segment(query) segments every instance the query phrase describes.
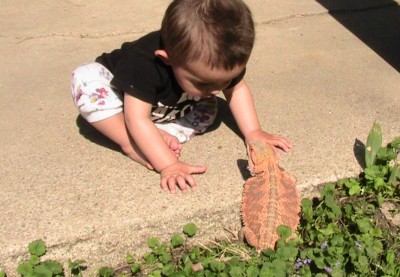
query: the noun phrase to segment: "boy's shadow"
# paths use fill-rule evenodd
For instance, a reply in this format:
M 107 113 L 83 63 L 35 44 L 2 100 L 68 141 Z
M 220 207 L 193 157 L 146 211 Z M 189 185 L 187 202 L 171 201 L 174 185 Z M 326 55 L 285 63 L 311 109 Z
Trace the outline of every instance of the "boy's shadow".
M 243 140 L 243 147 L 245 147 L 244 140 L 244 138 L 239 129 L 226 101 L 224 99 L 218 98 L 217 97 L 218 105 L 218 117 L 217 117 L 219 121 L 215 128 L 213 129 L 216 129 L 222 122 L 234 133 Z M 237 166 L 241 174 L 243 180 L 247 180 L 251 175 L 249 170 L 248 169 L 248 161 L 244 159 L 238 159 L 237 162 Z
M 97 130 L 80 115 L 76 118 L 76 123 L 79 129 L 79 133 L 85 138 L 92 142 L 104 147 L 108 148 L 114 151 L 121 152 L 122 154 L 122 152 L 118 144 L 115 143 Z
M 243 137 L 239 129 L 231 112 L 227 102 L 223 99 L 219 97 L 217 97 L 218 113 L 218 115 L 213 125 L 209 127 L 205 133 L 207 133 L 215 130 L 220 127 L 221 123 L 223 123 L 233 132 L 239 137 L 243 139 Z
M 122 152 L 118 144 L 115 143 L 105 136 L 98 131 L 90 124 L 80 115 L 76 118 L 76 123 L 79 129 L 79 133 L 85 138 L 92 142 L 104 147 L 108 148 L 114 151 Z M 218 115 L 214 123 L 207 130 L 204 134 L 211 132 L 215 130 L 220 126 L 222 122 L 236 134 L 242 138 L 242 136 L 230 110 L 227 103 L 224 99 L 217 97 L 218 109 Z

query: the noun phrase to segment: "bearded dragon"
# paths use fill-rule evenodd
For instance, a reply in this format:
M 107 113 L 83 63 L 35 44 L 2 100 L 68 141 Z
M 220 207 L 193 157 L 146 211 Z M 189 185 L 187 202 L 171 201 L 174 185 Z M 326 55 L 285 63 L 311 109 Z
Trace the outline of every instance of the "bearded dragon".
M 249 244 L 254 247 L 259 251 L 270 248 L 274 250 L 275 244 L 279 237 L 276 231 L 277 227 L 281 225 L 286 225 L 294 232 L 299 224 L 300 200 L 294 177 L 282 169 L 278 164 L 279 158 L 277 150 L 264 142 L 255 140 L 247 142 L 247 150 L 249 169 L 252 176 L 245 182 L 242 203 L 242 216 L 243 226 L 241 233 Z

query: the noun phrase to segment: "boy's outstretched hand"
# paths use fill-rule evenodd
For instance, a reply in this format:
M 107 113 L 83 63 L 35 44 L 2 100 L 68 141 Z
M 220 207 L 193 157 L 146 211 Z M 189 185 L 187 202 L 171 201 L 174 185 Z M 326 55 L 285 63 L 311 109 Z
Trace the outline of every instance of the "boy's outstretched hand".
M 194 166 L 187 164 L 183 162 L 177 161 L 177 162 L 161 170 L 161 188 L 166 191 L 170 191 L 172 193 L 176 193 L 176 187 L 177 185 L 181 191 L 186 192 L 187 190 L 187 184 L 193 189 L 196 185 L 195 179 L 193 178 L 192 174 L 201 174 L 205 172 L 207 168 L 206 166 Z
M 259 140 L 264 141 L 269 144 L 281 149 L 285 152 L 289 152 L 291 150 L 292 146 L 288 139 L 280 135 L 272 134 L 265 132 L 261 130 L 257 130 L 252 132 L 246 136 L 246 141 L 253 140 Z

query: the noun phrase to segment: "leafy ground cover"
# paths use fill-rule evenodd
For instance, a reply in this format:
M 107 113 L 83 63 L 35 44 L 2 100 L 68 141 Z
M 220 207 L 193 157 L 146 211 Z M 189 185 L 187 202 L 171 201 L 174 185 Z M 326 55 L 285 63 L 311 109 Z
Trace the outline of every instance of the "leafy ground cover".
M 195 235 L 197 231 L 196 224 L 190 223 L 184 226 L 182 234 L 174 234 L 168 242 L 162 242 L 154 236 L 148 239 L 149 252 L 139 259 L 135 259 L 133 255 L 127 254 L 124 265 L 118 268 L 102 267 L 98 272 L 98 276 L 104 277 L 119 276 L 244 276 L 390 276 L 400 277 L 400 245 L 399 226 L 392 223 L 389 215 L 399 214 L 400 204 L 400 136 L 383 148 L 381 127 L 375 123 L 369 134 L 365 148 L 365 168 L 358 178 L 350 178 L 327 184 L 320 190 L 320 197 L 312 199 L 304 198 L 301 204 L 301 221 L 293 240 L 290 228 L 283 226 L 278 227 L 277 231 L 281 238 L 277 243 L 275 249 L 268 249 L 258 253 L 252 248 L 234 237 L 221 241 L 212 241 L 206 244 L 196 241 Z M 31 243 L 28 247 L 30 259 L 20 264 L 17 269 L 19 275 L 29 277 L 43 276 L 45 277 L 70 275 L 75 276 L 85 276 L 86 261 L 69 261 L 66 269 L 57 261 L 45 260 L 46 247 L 44 242 L 40 240 Z M 0 271 L 0 277 L 6 277 L 5 271 Z

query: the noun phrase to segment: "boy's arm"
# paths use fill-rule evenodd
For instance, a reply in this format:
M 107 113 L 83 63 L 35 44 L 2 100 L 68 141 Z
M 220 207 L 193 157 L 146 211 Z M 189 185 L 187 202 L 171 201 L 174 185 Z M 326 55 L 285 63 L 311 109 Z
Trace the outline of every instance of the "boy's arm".
M 243 79 L 239 83 L 232 88 L 223 91 L 223 92 L 238 126 L 246 141 L 253 139 L 265 140 L 270 144 L 280 148 L 286 152 L 290 150 L 292 146 L 288 140 L 282 136 L 267 133 L 262 130 L 258 119 L 252 95 L 250 89 Z
M 174 193 L 177 184 L 183 191 L 187 190 L 186 184 L 192 187 L 196 185 L 195 181 L 191 174 L 196 173 L 204 173 L 207 167 L 201 166 L 192 166 L 179 161 L 169 148 L 161 136 L 160 132 L 152 121 L 150 117 L 152 105 L 147 103 L 128 94 L 125 94 L 124 99 L 124 106 L 125 120 L 129 133 L 140 150 L 149 161 L 156 171 L 161 172 L 161 187 L 165 190 L 169 190 Z

